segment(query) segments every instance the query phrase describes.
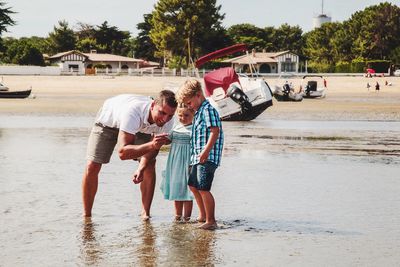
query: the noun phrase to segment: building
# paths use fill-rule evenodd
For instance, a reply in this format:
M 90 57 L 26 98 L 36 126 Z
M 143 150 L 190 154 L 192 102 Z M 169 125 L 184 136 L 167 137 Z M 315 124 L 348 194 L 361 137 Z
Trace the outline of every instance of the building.
M 298 72 L 299 66 L 299 56 L 289 51 L 273 52 L 256 52 L 253 50 L 251 54 L 241 56 L 230 59 L 222 61 L 226 63 L 231 63 L 233 68 L 240 73 L 246 73 L 250 72 L 249 65 L 251 64 L 255 67 L 256 71 L 261 74 L 265 73 Z
M 64 73 L 68 72 L 72 72 L 80 74 L 94 74 L 94 69 L 96 68 L 104 70 L 107 73 L 119 73 L 128 72 L 133 69 L 139 69 L 141 65 L 145 64 L 144 60 L 121 56 L 109 54 L 96 53 L 94 50 L 90 53 L 84 53 L 74 50 L 71 51 L 69 51 L 56 54 L 48 58 L 49 61 L 54 64 L 58 64 Z
M 322 24 L 331 22 L 332 20 L 332 18 L 324 13 L 324 1 L 322 0 L 322 5 L 321 14 L 313 18 L 313 29 L 321 27 Z

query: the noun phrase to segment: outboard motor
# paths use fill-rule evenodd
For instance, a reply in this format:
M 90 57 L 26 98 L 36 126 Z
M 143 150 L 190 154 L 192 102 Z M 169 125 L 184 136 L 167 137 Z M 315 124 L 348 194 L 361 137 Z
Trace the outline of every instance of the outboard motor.
M 246 113 L 252 110 L 252 105 L 249 101 L 249 99 L 248 97 L 240 88 L 233 84 L 234 85 L 231 85 L 227 91 L 227 96 L 231 98 L 232 100 L 240 105 L 243 113 Z
M 290 87 L 288 83 L 285 83 L 283 86 L 283 91 L 286 96 L 289 95 L 290 91 Z

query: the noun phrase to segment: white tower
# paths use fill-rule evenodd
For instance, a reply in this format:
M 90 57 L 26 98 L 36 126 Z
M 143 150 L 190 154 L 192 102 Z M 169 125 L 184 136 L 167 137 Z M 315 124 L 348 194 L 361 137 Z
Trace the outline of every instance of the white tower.
M 313 18 L 313 27 L 314 29 L 319 27 L 324 23 L 331 22 L 331 17 L 330 17 L 324 13 L 324 1 L 322 0 L 322 12 L 318 16 Z

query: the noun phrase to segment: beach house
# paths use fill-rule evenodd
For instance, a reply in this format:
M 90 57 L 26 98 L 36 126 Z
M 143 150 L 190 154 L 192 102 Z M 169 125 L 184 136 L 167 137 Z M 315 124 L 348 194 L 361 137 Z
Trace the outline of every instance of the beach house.
M 289 51 L 273 52 L 257 52 L 254 50 L 247 55 L 244 55 L 222 61 L 225 63 L 230 63 L 235 70 L 240 73 L 246 73 L 250 72 L 249 63 L 253 65 L 258 73 L 262 74 L 271 73 L 277 73 L 288 72 L 297 73 L 299 69 L 299 56 Z
M 74 50 L 70 50 L 72 51 L 62 52 L 49 57 L 48 59 L 51 63 L 59 65 L 63 73 L 91 74 L 94 74 L 95 69 L 100 69 L 107 73 L 127 73 L 131 70 L 139 68 L 146 64 L 146 61 L 139 59 L 110 54 L 98 53 L 94 50 L 89 53 L 84 53 Z

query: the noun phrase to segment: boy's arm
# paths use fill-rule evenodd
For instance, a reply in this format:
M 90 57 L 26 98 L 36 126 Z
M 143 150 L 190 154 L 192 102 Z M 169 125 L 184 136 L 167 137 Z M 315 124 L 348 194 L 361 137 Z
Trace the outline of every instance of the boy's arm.
M 203 151 L 200 153 L 199 158 L 200 163 L 205 163 L 207 160 L 210 152 L 212 148 L 216 142 L 219 136 L 220 131 L 219 127 L 213 126 L 215 127 L 210 127 L 210 135 L 206 145 Z

